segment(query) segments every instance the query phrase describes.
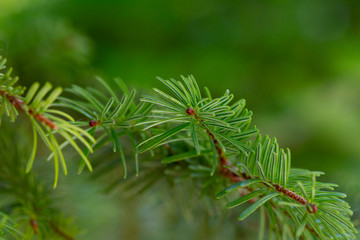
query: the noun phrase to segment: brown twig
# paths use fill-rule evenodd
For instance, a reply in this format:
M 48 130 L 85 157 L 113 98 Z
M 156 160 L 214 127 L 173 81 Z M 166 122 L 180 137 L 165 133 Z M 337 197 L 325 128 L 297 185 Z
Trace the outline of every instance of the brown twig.
M 54 224 L 51 220 L 49 223 L 50 223 L 50 227 L 52 228 L 55 233 L 67 240 L 74 240 L 74 238 L 63 231 L 56 226 L 55 223 Z
M 38 230 L 38 224 L 36 220 L 34 219 L 30 219 L 30 224 L 33 230 L 35 236 L 36 234 L 37 236 Z
M 17 110 L 25 112 L 26 111 L 24 107 L 25 103 L 20 99 L 16 96 L 10 95 L 6 92 L 2 90 L 0 90 L 0 95 L 5 97 Z M 51 129 L 56 130 L 57 128 L 56 124 L 52 121 L 41 114 L 40 113 L 36 113 L 31 109 L 28 106 L 27 108 L 28 113 L 40 122 L 41 122 L 51 128 Z

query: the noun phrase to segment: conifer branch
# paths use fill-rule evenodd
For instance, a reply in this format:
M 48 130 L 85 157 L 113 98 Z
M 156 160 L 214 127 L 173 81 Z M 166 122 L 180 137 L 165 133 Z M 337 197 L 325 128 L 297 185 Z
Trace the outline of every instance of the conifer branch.
M 25 91 L 25 87 L 19 86 L 13 87 L 18 80 L 17 76 L 16 78 L 11 77 L 12 68 L 4 74 L 0 72 L 0 124 L 4 112 L 13 122 L 20 111 L 26 114 L 32 123 L 33 131 L 33 149 L 26 167 L 28 173 L 31 169 L 36 155 L 37 147 L 37 136 L 38 134 L 51 152 L 50 156 L 54 158 L 55 173 L 54 188 L 57 186 L 59 167 L 59 162 L 63 169 L 64 174 L 67 175 L 67 166 L 62 151 L 55 134 L 57 133 L 67 140 L 68 143 L 74 147 L 83 159 L 91 172 L 92 166 L 77 144 L 73 139 L 79 139 L 92 153 L 92 149 L 87 141 L 95 142 L 94 138 L 81 128 L 70 123 L 63 119 L 74 121 L 72 117 L 66 113 L 52 108 L 54 102 L 62 92 L 62 88 L 58 87 L 51 91 L 53 85 L 46 83 L 41 89 L 39 83 L 34 83 L 27 92 L 26 96 L 22 96 Z M 0 71 L 5 69 L 6 59 L 0 56 Z
M 205 127 L 203 123 L 205 120 L 198 116 L 195 112 L 193 108 L 187 108 L 186 113 L 190 116 L 192 116 L 199 121 L 200 125 L 201 125 L 205 128 L 207 133 L 211 139 L 215 146 L 216 151 L 218 155 L 221 169 L 220 171 L 222 175 L 226 178 L 228 178 L 231 182 L 235 184 L 241 182 L 245 180 L 254 179 L 260 179 L 256 176 L 251 177 L 242 172 L 240 177 L 236 172 L 238 172 L 238 168 L 232 165 L 224 153 L 220 146 L 218 141 L 214 135 Z M 268 183 L 263 185 L 266 186 L 284 194 L 285 195 L 303 205 L 307 205 L 308 203 L 306 199 L 298 194 L 292 191 L 287 189 L 280 185 L 276 183 L 272 184 L 270 180 Z M 309 207 L 307 209 L 309 213 L 316 213 L 317 209 L 316 205 L 310 202 Z M 315 230 L 306 224 L 306 228 L 310 230 L 315 236 L 318 236 Z M 248 200 L 253 204 L 257 201 L 249 198 Z M 250 192 L 248 193 L 253 193 L 253 191 L 250 187 L 246 189 Z M 276 207 L 272 202 L 271 206 L 276 209 Z M 287 216 L 291 218 L 288 213 L 284 212 Z M 262 198 L 262 195 L 258 196 Z
M 57 127 L 55 123 L 41 114 L 39 113 L 34 113 L 34 110 L 33 110 L 28 106 L 25 105 L 24 101 L 20 99 L 16 96 L 11 95 L 7 92 L 3 91 L 0 91 L 0 95 L 5 97 L 9 102 L 11 104 L 18 110 L 25 112 L 25 109 L 28 109 L 28 114 L 29 114 L 41 123 L 45 124 L 46 125 L 53 130 L 57 130 Z
M 226 92 L 224 96 L 213 100 L 208 91 L 208 99 L 202 99 L 195 81 L 191 76 L 183 79 L 183 83 L 173 80 L 161 80 L 173 93 L 178 99 L 174 98 L 159 90 L 155 89 L 164 100 L 148 97 L 144 98 L 145 101 L 155 104 L 164 112 L 171 110 L 167 115 L 172 115 L 167 118 L 171 121 L 182 112 L 190 117 L 190 123 L 195 122 L 210 138 L 215 151 L 219 158 L 221 167 L 220 173 L 234 183 L 219 193 L 217 197 L 221 198 L 238 188 L 245 187 L 249 190 L 249 194 L 229 203 L 226 207 L 231 208 L 258 197 L 256 201 L 240 215 L 239 219 L 243 220 L 262 205 L 275 206 L 282 206 L 281 211 L 291 216 L 291 220 L 298 224 L 296 236 L 311 234 L 325 238 L 333 238 L 337 239 L 341 236 L 346 239 L 354 239 L 356 231 L 352 223 L 344 218 L 338 219 L 330 219 L 337 212 L 348 212 L 348 206 L 341 206 L 331 215 L 324 203 L 325 198 L 330 202 L 334 200 L 333 196 L 341 196 L 341 194 L 321 191 L 321 188 L 333 189 L 332 185 L 319 183 L 314 179 L 320 173 L 293 169 L 290 166 L 290 152 L 280 149 L 275 139 L 271 140 L 266 136 L 262 141 L 260 135 L 252 142 L 242 143 L 243 139 L 252 134 L 256 136 L 257 131 L 247 129 L 249 124 L 242 127 L 232 123 L 243 122 L 247 115 L 243 115 L 243 103 L 236 105 L 227 105 L 233 99 L 232 95 Z M 146 144 L 139 144 L 140 148 L 146 146 L 146 150 L 156 147 L 160 141 L 164 141 L 174 134 L 181 134 L 181 130 L 189 125 L 185 123 L 168 131 L 172 134 L 163 133 L 153 140 L 145 140 Z M 235 163 L 241 165 L 242 172 L 229 160 L 229 156 L 237 156 Z M 193 136 L 198 134 L 193 126 L 189 134 Z M 197 137 L 193 137 L 194 147 L 199 146 Z M 275 216 L 278 210 L 270 207 L 268 211 L 273 211 Z M 302 190 L 304 195 L 297 194 L 295 190 Z M 277 225 L 278 218 L 272 224 Z M 325 216 L 323 212 L 330 214 Z
M 236 183 L 244 180 L 245 179 L 258 179 L 257 175 L 252 177 L 247 176 L 243 172 L 241 177 L 234 172 L 229 169 L 239 170 L 231 164 L 225 155 L 219 144 L 219 143 L 215 136 L 205 127 L 204 122 L 205 120 L 198 116 L 192 108 L 188 108 L 186 111 L 187 114 L 193 117 L 198 120 L 201 125 L 205 128 L 207 133 L 212 140 L 215 146 L 216 151 L 218 155 L 221 168 L 221 172 L 224 177 L 228 178 L 231 182 Z M 269 184 L 264 184 L 264 185 L 274 189 L 277 191 L 282 193 L 288 197 L 294 200 L 303 205 L 307 205 L 308 203 L 306 199 L 298 194 L 276 183 L 272 184 L 272 182 L 268 181 Z M 314 204 L 310 203 L 311 208 L 312 209 L 308 208 L 309 213 L 316 213 L 318 207 Z
M 324 173 L 292 168 L 290 150 L 280 148 L 275 137 L 271 139 L 267 136 L 262 137 L 257 128 L 251 126 L 252 112 L 246 109 L 244 100 L 233 101 L 234 97 L 228 89 L 223 96 L 214 98 L 206 87 L 204 97 L 194 77 L 182 77 L 182 81 L 158 79 L 168 88 L 169 93 L 156 89 L 157 97 L 149 95 L 143 96 L 137 102 L 135 89 L 129 90 L 122 80 L 115 80 L 116 88 L 100 78 L 97 78 L 104 91 L 88 87 L 84 88 L 75 85 L 65 91 L 72 93 L 72 98 L 59 97 L 61 89 L 57 88 L 44 100 L 44 96 L 53 88 L 49 83 L 38 91 L 39 85 L 35 83 L 30 89 L 25 97 L 21 97 L 25 89 L 11 87 L 14 83 L 7 74 L 0 75 L 0 109 L 14 119 L 18 110 L 22 110 L 32 121 L 34 132 L 34 148 L 27 169 L 30 170 L 36 151 L 37 132 L 52 152 L 48 159 L 54 159 L 55 171 L 55 183 L 57 182 L 59 161 L 66 175 L 66 164 L 61 150 L 68 145 L 72 145 L 82 158 L 77 172 L 82 172 L 85 166 L 91 171 L 92 167 L 88 158 L 89 154 L 109 145 L 119 155 L 116 161 L 109 162 L 102 175 L 119 165 L 123 169 L 122 177 L 126 179 L 129 174 L 139 175 L 139 158 L 148 153 L 142 160 L 154 163 L 163 163 L 162 168 L 170 170 L 181 161 L 189 177 L 219 186 L 219 182 L 212 179 L 224 178 L 229 186 L 220 186 L 225 188 L 216 195 L 217 199 L 235 197 L 225 207 L 233 208 L 247 202 L 252 203 L 239 215 L 239 220 L 243 220 L 261 208 L 260 220 L 263 228 L 268 221 L 269 234 L 275 233 L 279 239 L 319 238 L 324 239 L 354 239 L 356 231 L 350 219 L 352 212 L 348 204 L 343 199 L 345 194 L 333 192 L 335 184 L 321 183 L 315 179 Z M 87 119 L 76 122 L 68 113 L 55 109 L 49 109 L 50 106 L 75 110 Z M 131 153 L 124 148 L 124 142 L 119 140 L 125 136 L 131 147 Z M 61 135 L 66 140 L 59 145 L 54 133 Z M 77 144 L 74 139 L 80 140 L 86 149 L 82 150 Z M 165 153 L 160 146 L 170 149 L 171 154 Z M 57 228 L 52 227 L 54 231 L 66 238 Z M 264 237 L 265 230 L 260 230 L 260 238 Z M 153 182 L 145 183 L 144 190 Z M 129 164 L 129 159 L 134 159 L 134 164 Z M 151 177 L 156 180 L 158 173 Z

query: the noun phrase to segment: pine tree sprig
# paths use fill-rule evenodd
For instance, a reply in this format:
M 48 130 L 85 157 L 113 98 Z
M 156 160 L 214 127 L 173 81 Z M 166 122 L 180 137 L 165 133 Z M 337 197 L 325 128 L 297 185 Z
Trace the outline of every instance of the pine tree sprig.
M 118 152 L 122 164 L 123 172 L 123 178 L 127 178 L 127 164 L 123 148 L 118 140 L 119 135 L 127 135 L 134 147 L 134 158 L 137 159 L 138 152 L 135 147 L 136 144 L 133 132 L 140 129 L 138 127 L 147 114 L 151 109 L 152 105 L 147 103 L 141 103 L 137 104 L 135 101 L 136 91 L 135 89 L 130 90 L 121 80 L 115 79 L 117 87 L 113 88 L 104 80 L 97 76 L 97 80 L 105 90 L 105 94 L 97 89 L 85 88 L 75 85 L 71 88 L 65 90 L 78 99 L 74 100 L 69 98 L 60 97 L 58 102 L 53 105 L 56 106 L 71 109 L 79 113 L 88 119 L 88 121 L 75 123 L 81 126 L 90 126 L 86 131 L 96 138 L 96 143 L 92 143 L 92 148 L 97 148 L 100 141 L 102 145 L 111 142 L 114 152 Z M 83 160 L 79 166 L 78 173 L 82 172 L 85 163 Z M 138 169 L 138 161 L 135 161 L 135 168 Z
M 233 208 L 247 203 L 251 203 L 238 217 L 242 221 L 260 209 L 260 224 L 259 239 L 264 239 L 268 233 L 271 239 L 274 233 L 278 239 L 355 239 L 356 230 L 350 219 L 352 212 L 349 205 L 342 199 L 345 195 L 334 191 L 335 184 L 323 183 L 316 180 L 324 173 L 302 169 L 292 168 L 290 149 L 281 149 L 276 139 L 261 135 L 256 127 L 251 125 L 252 112 L 245 108 L 245 100 L 234 101 L 234 96 L 228 89 L 221 97 L 214 97 L 206 87 L 202 93 L 193 76 L 181 77 L 181 81 L 159 79 L 169 90 L 165 91 L 155 88 L 156 96 L 148 95 L 137 97 L 135 89 L 129 89 L 124 82 L 118 79 L 114 80 L 116 87 L 111 86 L 109 82 L 97 78 L 104 91 L 90 87 L 85 88 L 75 85 L 65 90 L 72 97 L 61 97 L 62 88 L 53 89 L 50 82 L 41 87 L 38 83 L 34 83 L 23 97 L 24 87 L 12 88 L 17 78 L 11 79 L 10 72 L 0 75 L 0 117 L 4 112 L 14 121 L 19 111 L 24 112 L 31 121 L 33 129 L 33 150 L 27 165 L 28 172 L 31 168 L 36 155 L 38 134 L 51 153 L 48 160 L 54 159 L 55 175 L 54 188 L 57 183 L 60 164 L 66 176 L 67 168 L 62 149 L 71 144 L 81 157 L 78 173 L 82 172 L 86 165 L 90 171 L 94 169 L 87 156 L 94 152 L 106 153 L 117 152 L 117 156 L 105 161 L 94 161 L 94 165 L 98 170 L 94 175 L 99 176 L 114 170 L 116 166 L 121 167 L 123 179 L 129 176 L 134 183 L 140 171 L 140 166 L 156 166 L 145 174 L 147 181 L 139 183 L 142 192 L 164 175 L 176 177 L 178 171 L 184 171 L 178 175 L 202 182 L 202 187 L 213 185 L 217 188 L 222 188 L 215 198 L 227 200 L 226 208 Z M 86 118 L 79 121 L 68 113 L 57 108 L 71 109 Z M 50 226 L 53 230 L 66 239 L 66 234 L 62 234 L 60 228 Z M 59 145 L 57 136 L 61 136 L 66 140 Z M 120 180 L 115 180 L 108 189 L 113 188 Z M 4 68 L 4 59 L 0 61 L 0 68 Z M 135 164 L 129 164 L 131 158 Z M 127 139 L 128 144 L 123 139 Z
M 95 143 L 95 138 L 79 127 L 74 125 L 63 119 L 72 120 L 74 119 L 66 113 L 52 108 L 54 102 L 62 92 L 62 88 L 58 87 L 52 90 L 52 84 L 46 83 L 41 89 L 39 83 L 35 83 L 30 87 L 25 96 L 20 96 L 25 92 L 25 88 L 20 86 L 13 87 L 18 80 L 18 77 L 11 78 L 11 69 L 4 74 L 0 73 L 0 123 L 4 112 L 13 122 L 20 111 L 26 114 L 29 118 L 32 124 L 33 130 L 33 148 L 26 167 L 26 173 L 31 170 L 37 151 L 38 134 L 42 140 L 51 152 L 51 156 L 54 156 L 55 174 L 54 189 L 57 185 L 59 166 L 59 159 L 65 175 L 67 174 L 67 169 L 65 160 L 63 156 L 62 149 L 59 145 L 56 137 L 54 136 L 56 133 L 66 139 L 82 157 L 91 172 L 92 167 L 87 158 L 74 140 L 76 139 L 83 143 L 91 153 L 92 149 L 87 140 Z M 0 70 L 5 69 L 6 58 L 0 58 Z
M 229 105 L 234 96 L 227 91 L 221 98 L 202 98 L 194 79 L 191 75 L 188 79 L 183 77 L 183 83 L 173 80 L 159 80 L 167 86 L 174 96 L 170 96 L 166 93 L 156 89 L 154 90 L 161 95 L 159 99 L 148 95 L 141 100 L 158 106 L 155 113 L 163 111 L 165 118 L 157 123 L 173 123 L 177 127 L 167 130 L 170 134 L 164 133 L 146 140 L 137 147 L 147 146 L 142 151 L 157 147 L 160 142 L 165 143 L 175 134 L 181 134 L 180 130 L 192 126 L 190 135 L 196 131 L 192 125 L 194 121 L 202 132 L 206 132 L 215 148 L 221 168 L 220 173 L 234 184 L 217 194 L 219 199 L 236 189 L 246 187 L 251 196 L 246 195 L 228 204 L 227 207 L 233 207 L 250 200 L 255 202 L 240 215 L 239 220 L 243 220 L 264 204 L 267 214 L 274 216 L 270 219 L 271 224 L 278 225 L 277 221 L 287 222 L 277 217 L 280 213 L 298 224 L 289 225 L 290 229 L 297 229 L 296 237 L 311 235 L 319 236 L 325 239 L 354 239 L 356 231 L 349 218 L 352 214 L 347 204 L 339 205 L 332 204 L 332 209 L 327 206 L 330 202 L 340 202 L 341 194 L 323 191 L 324 188 L 333 189 L 327 184 L 316 182 L 317 172 L 304 171 L 291 168 L 290 152 L 279 148 L 277 141 L 266 136 L 262 140 L 259 134 L 254 142 L 246 140 L 251 136 L 257 136 L 258 132 L 256 128 L 252 130 L 248 130 L 252 113 L 244 108 L 244 101 Z M 188 116 L 188 123 L 177 124 L 177 116 L 184 116 Z M 247 168 L 243 172 L 234 165 L 238 163 Z M 192 139 L 196 150 L 199 141 L 196 137 Z M 278 201 L 289 202 L 289 205 L 279 206 Z M 228 157 L 234 158 L 239 159 L 232 164 Z M 301 189 L 305 193 L 303 197 L 298 193 Z M 155 121 L 150 123 L 150 127 L 156 124 Z M 187 157 L 193 157 L 192 153 Z M 334 217 L 341 213 L 340 217 Z M 246 172 L 252 174 L 247 176 Z M 299 172 L 295 176 L 294 172 Z M 300 190 L 298 186 L 303 186 Z

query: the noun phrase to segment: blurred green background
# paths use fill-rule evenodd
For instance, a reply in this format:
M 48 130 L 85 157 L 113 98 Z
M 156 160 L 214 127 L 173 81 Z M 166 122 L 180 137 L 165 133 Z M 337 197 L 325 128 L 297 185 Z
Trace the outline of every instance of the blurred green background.
M 231 90 L 237 98 L 246 98 L 248 108 L 254 112 L 253 121 L 262 132 L 275 136 L 283 147 L 290 147 L 292 151 L 293 166 L 323 171 L 327 174 L 319 180 L 339 183 L 338 190 L 345 192 L 354 211 L 354 222 L 360 223 L 360 5 L 360 1 L 354 0 L 255 1 L 211 0 L 186 1 L 104 0 L 0 0 L 0 55 L 6 56 L 24 85 L 30 85 L 33 81 L 51 82 L 55 85 L 68 86 L 74 83 L 85 86 L 94 83 L 93 76 L 100 75 L 106 78 L 121 77 L 131 86 L 143 89 L 161 87 L 155 76 L 179 78 L 180 74 L 193 74 L 202 86 L 208 86 L 215 95 L 220 95 L 227 89 Z M 160 188 L 129 200 L 122 199 L 120 191 L 109 196 L 102 194 L 103 184 L 84 177 L 75 175 L 63 178 L 55 194 L 66 199 L 61 205 L 66 213 L 73 214 L 80 229 L 84 229 L 78 239 L 215 239 L 247 237 L 251 239 L 252 233 L 256 233 L 256 225 L 245 229 L 244 223 L 226 224 L 218 217 L 207 217 L 200 211 L 191 217 L 187 217 L 186 209 L 167 204 Z M 236 221 L 236 215 L 230 215 L 232 222 Z M 168 193 L 167 199 L 175 196 Z

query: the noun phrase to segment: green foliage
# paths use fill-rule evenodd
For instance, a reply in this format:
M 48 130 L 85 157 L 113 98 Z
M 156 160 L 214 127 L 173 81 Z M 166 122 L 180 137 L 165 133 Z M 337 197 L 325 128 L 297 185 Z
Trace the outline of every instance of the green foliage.
M 251 193 L 228 204 L 229 208 L 239 205 L 257 197 L 259 198 L 239 216 L 239 220 L 243 220 L 261 206 L 265 206 L 267 214 L 274 217 L 269 219 L 269 226 L 280 237 L 283 230 L 278 226 L 283 226 L 293 232 L 297 229 L 295 237 L 304 237 L 313 236 L 325 239 L 354 239 L 356 231 L 348 216 L 353 215 L 347 203 L 340 199 L 343 195 L 339 193 L 328 191 L 334 189 L 335 184 L 319 183 L 314 178 L 322 173 L 298 169 L 291 169 L 290 150 L 285 151 L 279 148 L 275 138 L 271 140 L 268 136 L 262 139 L 259 134 L 253 142 L 247 141 L 249 136 L 256 136 L 258 132 L 255 128 L 248 130 L 251 117 L 251 113 L 244 109 L 244 101 L 239 101 L 234 104 L 230 104 L 233 97 L 228 91 L 222 97 L 213 99 L 208 92 L 208 98 L 202 98 L 200 91 L 192 75 L 188 78 L 183 78 L 183 83 L 175 80 L 160 80 L 172 91 L 173 97 L 155 88 L 162 98 L 147 96 L 141 100 L 157 105 L 152 117 L 160 119 L 147 122 L 148 126 L 145 129 L 165 123 L 172 122 L 175 126 L 162 133 L 144 141 L 138 145 L 140 153 L 156 147 L 161 143 L 170 143 L 172 137 L 177 134 L 179 139 L 185 141 L 186 135 L 182 134 L 182 130 L 189 130 L 190 123 L 194 122 L 198 128 L 192 127 L 187 136 L 200 136 L 192 138 L 195 150 L 199 145 L 198 140 L 205 149 L 197 150 L 198 155 L 202 150 L 209 151 L 211 145 L 204 142 L 208 141 L 207 135 L 214 136 L 227 156 L 231 158 L 233 166 L 239 166 L 239 168 L 233 168 L 239 177 L 248 174 L 251 179 L 237 182 L 218 194 L 218 198 L 223 197 L 234 190 L 246 187 Z M 173 157 L 164 162 L 173 162 L 172 158 L 180 160 L 193 157 L 193 152 L 187 156 L 181 153 L 179 158 Z M 299 200 L 300 204 L 290 196 L 296 194 Z M 316 210 L 311 208 L 316 205 Z M 278 202 L 286 203 L 282 205 Z
M 251 127 L 252 112 L 246 109 L 244 100 L 232 101 L 234 97 L 228 89 L 221 97 L 213 97 L 208 89 L 204 88 L 205 98 L 194 77 L 182 77 L 182 81 L 158 79 L 169 89 L 169 93 L 156 89 L 157 97 L 148 95 L 140 97 L 140 103 L 136 99 L 136 90 L 129 90 L 121 80 L 115 79 L 116 87 L 111 86 L 101 78 L 97 78 L 104 91 L 90 87 L 84 88 L 76 85 L 66 90 L 73 98 L 59 97 L 62 88 L 52 89 L 51 84 L 47 83 L 40 89 L 39 83 L 34 83 L 23 97 L 16 95 L 12 96 L 24 101 L 19 108 L 30 118 L 33 129 L 33 150 L 26 169 L 28 173 L 36 156 L 38 134 L 52 153 L 48 159 L 54 158 L 55 172 L 55 188 L 58 178 L 59 162 L 66 176 L 67 169 L 62 149 L 69 144 L 79 153 L 82 159 L 77 172 L 82 172 L 84 165 L 93 170 L 87 155 L 95 150 L 106 152 L 110 149 L 118 154 L 114 161 L 104 161 L 106 165 L 98 174 L 108 173 L 120 164 L 123 178 L 127 178 L 129 170 L 132 176 L 139 174 L 139 153 L 145 167 L 156 166 L 144 175 L 147 182 L 140 186 L 141 191 L 145 190 L 163 174 L 168 176 L 177 175 L 201 183 L 205 192 L 212 187 L 224 189 L 217 194 L 217 199 L 224 198 L 231 201 L 225 207 L 233 208 L 248 202 L 252 203 L 239 215 L 239 220 L 243 220 L 259 209 L 261 209 L 259 239 L 263 239 L 268 232 L 270 238 L 275 234 L 278 239 L 318 238 L 325 239 L 354 239 L 356 231 L 350 219 L 352 212 L 348 204 L 342 199 L 346 195 L 333 191 L 336 184 L 324 183 L 315 180 L 323 173 L 291 167 L 290 150 L 280 148 L 275 138 L 262 137 L 256 127 Z M 68 113 L 52 108 L 59 107 L 73 110 L 86 117 L 86 121 L 75 121 Z M 128 140 L 131 154 L 127 154 L 124 142 L 118 140 L 125 136 Z M 56 132 L 66 140 L 60 145 L 54 133 Z M 128 156 L 134 159 L 134 167 L 128 167 Z M 78 140 L 85 146 L 83 151 L 74 140 Z M 14 102 L 4 98 L 2 102 L 6 101 L 15 106 Z M 10 89 L 5 83 L 3 90 Z M 270 227 L 266 232 L 265 226 Z M 213 196 L 209 190 L 208 195 Z
M 60 161 L 64 174 L 67 175 L 67 167 L 61 150 L 62 146 L 61 147 L 53 134 L 57 133 L 63 137 L 79 154 L 90 170 L 92 170 L 91 165 L 87 158 L 74 140 L 75 138 L 81 141 L 88 150 L 92 152 L 92 149 L 86 138 L 93 142 L 95 142 L 94 138 L 84 130 L 68 122 L 59 116 L 64 117 L 70 121 L 74 121 L 71 116 L 61 111 L 50 108 L 52 104 L 62 92 L 62 88 L 57 88 L 50 92 L 52 88 L 51 84 L 47 83 L 37 92 L 39 85 L 38 83 L 34 83 L 29 90 L 25 98 L 25 102 L 26 106 L 25 111 L 28 115 L 33 125 L 33 127 L 40 136 L 46 145 L 52 153 L 51 157 L 54 157 L 55 169 L 55 180 L 54 187 L 56 186 L 58 173 L 58 166 Z M 27 166 L 27 171 L 31 170 L 32 163 L 35 158 L 31 157 Z M 34 147 L 32 156 L 35 156 L 36 146 L 36 134 L 34 134 Z M 40 120 L 42 123 L 41 127 L 36 120 Z M 39 115 L 46 118 L 43 122 Z M 45 100 L 45 96 L 49 93 L 48 97 Z M 50 125 L 48 120 L 51 120 Z
M 75 235 L 77 229 L 73 226 L 73 220 L 63 215 L 57 205 L 58 198 L 53 199 L 51 188 L 49 184 L 45 184 L 33 172 L 26 173 L 24 167 L 28 159 L 28 152 L 32 137 L 24 134 L 27 130 L 26 125 L 15 126 L 6 122 L 1 129 L 1 134 L 7 138 L 0 138 L 0 148 L 7 151 L 0 151 L 0 189 L 2 200 L 0 203 L 0 208 L 5 214 L 1 214 L 3 222 L 7 224 L 3 226 L 4 239 L 8 240 L 13 239 L 29 240 L 36 237 L 40 239 L 73 239 L 72 237 L 68 238 L 62 238 L 61 233 L 67 236 Z M 23 144 L 14 144 L 21 138 Z M 10 219 L 7 215 L 11 216 Z
M 2 72 L 6 69 L 5 62 L 6 64 L 6 59 L 1 56 L 0 57 L 0 124 L 1 126 L 1 121 L 4 114 L 5 114 L 13 121 L 14 121 L 18 114 L 18 112 L 15 106 L 9 102 L 5 93 L 10 96 L 19 95 L 23 94 L 23 93 L 25 89 L 24 87 L 18 86 L 14 87 L 14 84 L 18 81 L 18 77 L 11 77 L 12 69 L 8 69 L 5 73 Z
M 24 236 L 18 229 L 17 231 L 17 226 L 15 222 L 9 216 L 5 214 L 0 212 L 0 235 L 1 239 L 22 239 L 19 237 L 23 237 Z
M 123 151 L 123 147 L 119 143 L 118 137 L 126 134 L 134 146 L 135 144 L 135 140 L 132 132 L 133 127 L 137 126 L 136 123 L 142 120 L 151 109 L 151 104 L 142 103 L 136 104 L 135 101 L 136 90 L 129 91 L 126 85 L 119 79 L 114 79 L 118 90 L 114 90 L 107 82 L 98 77 L 97 80 L 102 85 L 106 92 L 106 95 L 100 91 L 91 87 L 87 87 L 86 89 L 76 85 L 66 90 L 74 96 L 77 100 L 60 97 L 60 102 L 55 104 L 55 106 L 69 108 L 78 112 L 88 118 L 90 122 L 80 122 L 76 125 L 83 126 L 92 125 L 93 128 L 88 128 L 87 131 L 93 136 L 97 133 L 96 140 L 92 147 L 96 150 L 108 141 L 112 142 L 113 150 L 119 154 L 123 168 L 123 177 L 127 178 L 127 165 Z M 137 152 L 135 148 L 134 149 L 136 174 L 138 174 L 138 169 Z M 84 166 L 84 162 L 82 162 L 79 167 L 78 172 L 82 172 Z M 121 91 L 122 93 L 121 97 L 118 96 Z
M 75 141 L 77 139 L 92 153 L 92 149 L 87 140 L 95 143 L 95 139 L 83 129 L 70 123 L 75 120 L 66 113 L 53 108 L 53 103 L 63 91 L 61 87 L 56 88 L 51 92 L 52 84 L 46 83 L 41 89 L 39 83 L 34 83 L 27 92 L 25 98 L 20 95 L 24 93 L 25 88 L 21 87 L 12 87 L 17 82 L 18 78 L 10 78 L 11 69 L 5 74 L 0 75 L 0 88 L 2 92 L 0 100 L 0 109 L 5 110 L 8 115 L 13 121 L 18 114 L 17 110 L 23 111 L 29 118 L 32 124 L 33 132 L 33 145 L 32 152 L 28 160 L 26 171 L 29 172 L 32 167 L 36 155 L 38 138 L 37 137 L 38 134 L 42 140 L 51 152 L 51 154 L 48 159 L 54 158 L 55 173 L 54 188 L 57 186 L 59 167 L 59 161 L 65 175 L 67 174 L 67 166 L 62 152 L 62 148 L 69 144 L 77 151 L 91 172 L 92 166 L 83 152 Z M 56 132 L 67 141 L 63 144 L 59 145 L 58 141 L 56 137 Z M 1 69 L 5 68 L 5 58 L 0 63 Z
M 223 151 L 227 151 L 232 155 L 242 154 L 246 155 L 253 150 L 247 144 L 236 140 L 241 139 L 245 140 L 251 136 L 257 134 L 256 128 L 248 129 L 252 113 L 245 109 L 244 100 L 240 100 L 231 105 L 227 104 L 233 99 L 233 95 L 227 90 L 222 97 L 213 99 L 210 95 L 206 98 L 202 98 L 199 88 L 194 78 L 191 75 L 188 79 L 183 77 L 183 83 L 175 80 L 166 80 L 158 79 L 162 82 L 169 88 L 176 98 L 173 97 L 157 89 L 153 89 L 160 94 L 161 98 L 149 96 L 145 96 L 142 101 L 154 104 L 160 108 L 154 111 L 152 116 L 148 116 L 155 119 L 142 124 L 150 124 L 143 130 L 168 122 L 186 122 L 181 126 L 188 131 L 188 136 L 191 136 L 197 152 L 201 151 L 199 143 L 210 142 L 208 136 L 200 129 L 204 129 L 215 136 Z M 156 147 L 158 143 L 163 141 L 172 136 L 171 134 L 167 135 L 161 134 L 153 137 L 150 141 L 146 140 L 138 145 L 140 152 Z M 195 115 L 189 115 L 186 109 L 192 109 Z M 170 133 L 178 128 L 167 131 Z M 161 119 L 157 121 L 155 118 Z

